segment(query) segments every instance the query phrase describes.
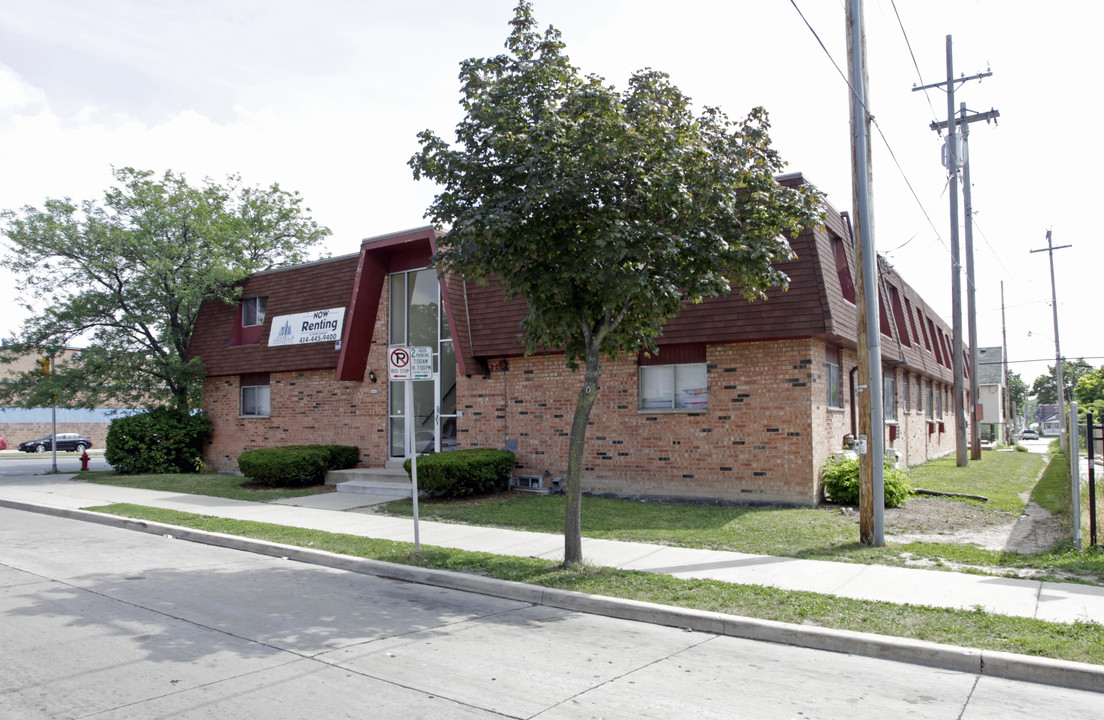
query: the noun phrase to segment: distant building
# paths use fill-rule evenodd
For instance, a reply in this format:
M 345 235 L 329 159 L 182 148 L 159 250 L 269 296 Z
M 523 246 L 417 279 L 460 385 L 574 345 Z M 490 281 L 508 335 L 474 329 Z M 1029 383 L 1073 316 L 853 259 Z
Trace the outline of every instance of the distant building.
M 978 366 L 977 371 L 979 395 L 980 414 L 977 419 L 979 423 L 979 435 L 983 441 L 1005 443 L 1009 440 L 1004 414 L 1004 406 L 1007 389 L 1005 383 L 1003 364 L 1003 348 L 999 347 L 978 348 Z
M 78 433 L 92 440 L 94 448 L 103 449 L 106 443 L 107 430 L 113 418 L 137 412 L 133 409 L 118 407 L 102 407 L 91 409 L 74 409 L 59 407 L 56 411 L 56 432 Z M 19 443 L 48 435 L 53 427 L 52 408 L 0 407 L 0 437 L 4 438 L 9 449 L 14 449 Z M 30 352 L 7 365 L 0 365 L 0 384 L 9 378 L 38 368 L 38 360 L 45 356 L 40 352 Z M 62 365 L 79 361 L 81 348 L 64 348 L 54 359 L 54 363 Z

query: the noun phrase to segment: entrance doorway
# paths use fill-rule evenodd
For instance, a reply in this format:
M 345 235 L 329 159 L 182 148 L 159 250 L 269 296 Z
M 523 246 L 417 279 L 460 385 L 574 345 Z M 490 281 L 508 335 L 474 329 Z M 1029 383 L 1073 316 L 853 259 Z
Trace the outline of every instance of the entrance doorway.
M 433 348 L 433 379 L 413 382 L 413 407 L 406 408 L 404 382 L 389 383 L 389 455 L 396 459 L 406 456 L 406 419 L 408 411 L 413 418 L 415 448 L 419 453 L 447 451 L 456 448 L 456 360 L 454 347 L 440 295 L 440 284 L 435 270 L 428 268 L 390 274 L 389 280 L 389 346 L 421 346 Z

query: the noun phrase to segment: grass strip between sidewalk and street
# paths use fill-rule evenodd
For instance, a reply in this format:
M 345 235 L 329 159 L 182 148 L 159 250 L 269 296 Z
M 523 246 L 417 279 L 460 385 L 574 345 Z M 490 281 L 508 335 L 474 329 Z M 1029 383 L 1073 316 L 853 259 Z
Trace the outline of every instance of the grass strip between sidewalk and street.
M 590 566 L 570 570 L 553 561 L 423 546 L 421 557 L 413 555 L 413 544 L 255 522 L 235 520 L 127 504 L 117 504 L 87 509 L 127 517 L 395 563 L 467 573 L 548 587 L 783 622 L 810 625 L 1043 657 L 1104 665 L 1104 626 L 1094 623 L 1061 624 L 992 614 L 979 610 L 956 610 L 848 599 L 835 596 L 708 580 L 680 579 L 658 574 Z

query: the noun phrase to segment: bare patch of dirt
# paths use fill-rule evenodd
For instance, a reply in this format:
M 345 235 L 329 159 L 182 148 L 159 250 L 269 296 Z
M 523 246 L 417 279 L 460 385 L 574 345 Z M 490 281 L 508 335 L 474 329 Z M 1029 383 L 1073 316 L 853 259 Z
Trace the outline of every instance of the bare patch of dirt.
M 920 542 L 972 545 L 983 549 L 1030 554 L 1046 551 L 1058 541 L 1061 531 L 1061 525 L 1058 519 L 1033 502 L 1027 502 L 1022 514 L 1018 516 L 988 507 L 983 502 L 963 501 L 939 497 L 919 496 L 910 499 L 903 507 L 886 509 L 884 518 L 887 538 L 899 543 Z

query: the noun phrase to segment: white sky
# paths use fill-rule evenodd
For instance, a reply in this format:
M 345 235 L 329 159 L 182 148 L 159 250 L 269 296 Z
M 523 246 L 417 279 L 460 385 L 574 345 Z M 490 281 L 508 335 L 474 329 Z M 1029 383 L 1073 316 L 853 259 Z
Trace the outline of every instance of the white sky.
M 360 239 L 421 225 L 435 188 L 414 181 L 405 161 L 418 150 L 416 132 L 429 127 L 448 139 L 459 118 L 459 61 L 502 53 L 515 0 L 314 0 L 308 3 L 285 0 L 0 0 L 0 209 L 41 204 L 45 198 L 101 199 L 113 165 L 183 172 L 194 181 L 238 172 L 250 185 L 278 184 L 303 195 L 317 221 L 333 229 L 328 254 L 357 252 Z M 1043 249 L 1048 228 L 1056 244 L 1074 246 L 1055 253 L 1062 355 L 1104 364 L 1104 349 L 1093 300 L 1102 255 L 1095 237 L 1098 192 L 1093 179 L 1103 157 L 1097 122 L 1097 46 L 1104 6 L 1089 1 L 1057 0 L 1044 5 L 1018 0 L 895 0 L 924 84 L 946 80 L 946 35 L 953 35 L 955 76 L 993 70 L 993 77 L 959 86 L 955 96 L 973 111 L 1000 110 L 1000 125 L 973 124 L 971 140 L 979 346 L 1001 345 L 1000 282 L 1004 282 L 1010 364 L 1029 384 L 1055 357 L 1049 267 Z M 841 77 L 789 0 L 535 0 L 537 20 L 560 28 L 573 64 L 623 88 L 631 72 L 648 66 L 664 71 L 697 103 L 718 106 L 735 119 L 761 104 L 771 113 L 773 142 L 790 166 L 825 191 L 836 209 L 851 210 L 848 91 Z M 875 245 L 950 324 L 950 221 L 939 139 L 928 124 L 946 117 L 946 95 L 910 91 L 919 79 L 891 2 L 865 1 L 871 109 L 897 160 L 874 131 Z M 835 61 L 846 72 L 844 0 L 795 0 Z M 0 274 L 0 335 L 9 336 L 21 323 L 18 280 Z

